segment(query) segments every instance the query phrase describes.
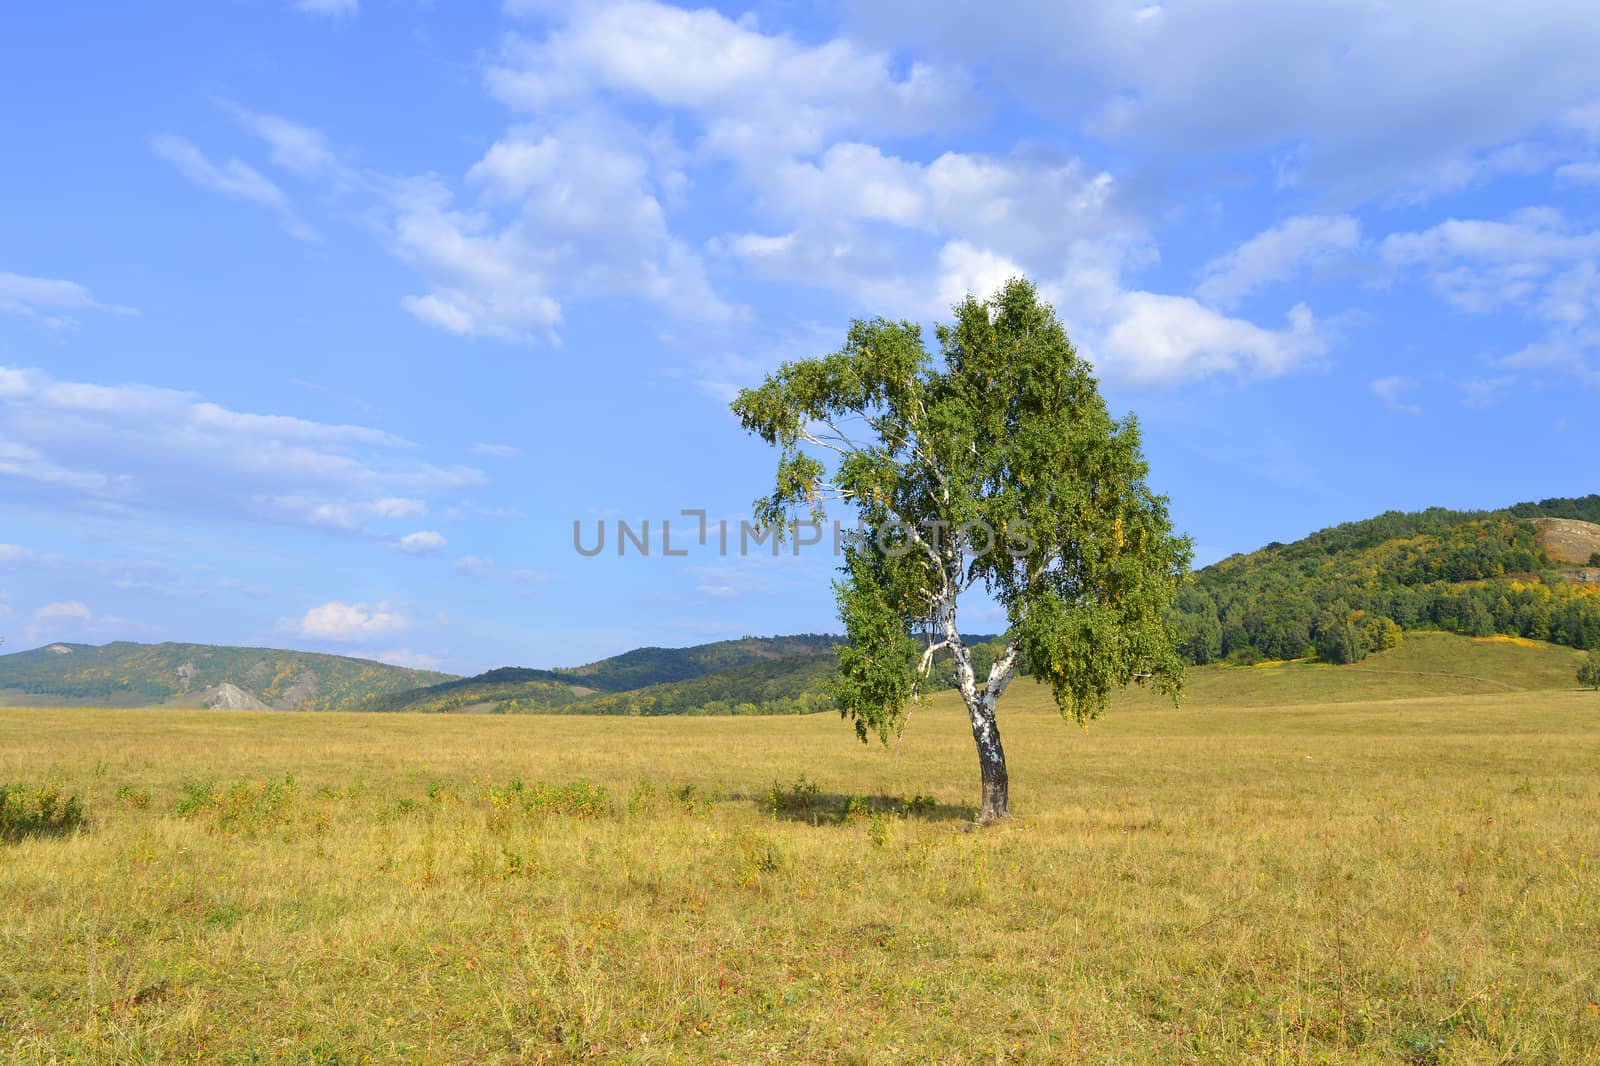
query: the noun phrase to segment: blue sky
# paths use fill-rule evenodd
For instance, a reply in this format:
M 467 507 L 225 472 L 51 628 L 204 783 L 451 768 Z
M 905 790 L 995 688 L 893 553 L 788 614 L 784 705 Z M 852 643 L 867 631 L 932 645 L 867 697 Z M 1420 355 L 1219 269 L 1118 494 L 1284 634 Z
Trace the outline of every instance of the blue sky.
M 1212 0 L 991 7 L 935 1 L 686 8 L 653 3 L 240 1 L 163 7 L 164 21 L 126 5 L 12 4 L 0 19 L 0 107 L 9 164 L 0 170 L 0 631 L 13 649 L 54 641 L 172 640 L 293 646 L 454 670 L 574 664 L 635 646 L 834 628 L 827 551 L 786 558 L 659 555 L 660 522 L 690 508 L 738 523 L 769 478 L 773 458 L 727 414 L 726 399 L 783 360 L 831 351 L 858 315 L 937 321 L 957 298 L 1023 272 L 1039 283 L 1098 372 L 1112 408 L 1141 416 L 1154 482 L 1204 561 L 1391 508 L 1480 507 L 1600 490 L 1600 9 L 1589 0 L 1497 4 Z M 650 558 L 577 555 L 572 529 L 651 519 L 658 549 Z

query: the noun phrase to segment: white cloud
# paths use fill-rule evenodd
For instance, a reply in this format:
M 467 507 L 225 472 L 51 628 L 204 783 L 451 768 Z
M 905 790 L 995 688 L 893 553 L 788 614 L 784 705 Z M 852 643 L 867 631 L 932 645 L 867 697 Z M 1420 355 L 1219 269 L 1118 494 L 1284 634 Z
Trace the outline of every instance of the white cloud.
M 1490 378 L 1477 377 L 1461 380 L 1458 384 L 1462 392 L 1462 402 L 1469 407 L 1481 408 L 1490 406 L 1499 401 L 1517 382 L 1517 377 L 1508 375 Z
M 307 612 L 296 627 L 300 635 L 314 639 L 347 642 L 361 642 L 409 628 L 410 620 L 403 614 L 390 608 L 388 604 L 381 602 L 375 605 L 330 601 Z
M 1266 230 L 1224 255 L 1212 260 L 1204 268 L 1204 279 L 1195 291 L 1198 297 L 1217 306 L 1232 307 L 1256 289 L 1289 280 L 1304 270 L 1337 254 L 1355 249 L 1360 241 L 1360 226 L 1352 216 L 1297 216 Z
M 489 442 L 478 442 L 473 445 L 471 450 L 475 454 L 499 458 L 515 458 L 521 456 L 522 452 L 520 448 L 509 444 Z
M 1265 378 L 1284 373 L 1325 352 L 1326 341 L 1318 334 L 1314 317 L 1302 303 L 1288 312 L 1288 329 L 1273 331 L 1242 320 L 1228 317 L 1190 298 L 1136 291 L 1123 294 L 1116 302 L 1117 318 L 1090 350 L 1098 369 L 1110 376 L 1147 386 L 1169 385 L 1221 373 L 1232 373 Z
M 0 271 L 0 313 L 15 313 L 37 318 L 49 325 L 69 325 L 73 319 L 58 312 L 97 311 L 128 315 L 138 314 L 137 309 L 96 301 L 86 287 L 73 281 L 32 277 Z
M 248 131 L 265 141 L 269 147 L 270 157 L 275 164 L 303 176 L 310 176 L 325 172 L 336 167 L 335 157 L 322 134 L 316 130 L 274 115 L 251 111 L 225 101 L 222 105 Z
M 379 518 L 411 518 L 425 516 L 428 512 L 427 503 L 421 500 L 397 497 L 386 497 L 371 502 L 370 509 L 373 516 Z
M 1430 184 L 1572 108 L 1575 125 L 1584 117 L 1579 107 L 1600 95 L 1600 9 L 1588 0 L 1534 0 L 1518 5 L 1460 5 L 1449 0 L 1418 0 L 1405 4 L 1352 4 L 1346 0 L 1312 0 L 1288 5 L 1262 0 L 1207 0 L 1163 5 L 1155 15 L 1138 3 L 1072 4 L 1034 0 L 1008 5 L 1004 19 L 963 0 L 857 0 L 847 8 L 852 31 L 865 39 L 930 56 L 934 62 L 973 66 L 1041 109 L 1075 122 L 1088 113 L 1088 129 L 1115 145 L 1192 165 L 1198 159 L 1233 166 L 1234 153 L 1253 150 L 1294 151 L 1301 182 L 1356 195 L 1387 195 L 1398 188 Z
M 652 301 L 679 318 L 725 321 L 740 313 L 715 295 L 699 257 L 671 235 L 659 194 L 660 179 L 639 137 L 593 113 L 546 130 L 520 126 L 496 143 L 466 175 L 467 184 L 483 190 L 480 208 L 461 208 L 449 188 L 435 177 L 393 183 L 387 198 L 393 213 L 392 244 L 398 255 L 417 267 L 429 284 L 429 292 L 408 297 L 402 303 L 417 318 L 453 333 L 519 340 L 541 335 L 552 337 L 562 318 L 560 299 L 564 296 L 624 295 Z
M 438 532 L 425 530 L 406 534 L 390 545 L 400 551 L 410 554 L 427 554 L 435 552 L 446 546 L 447 542 L 446 538 Z
M 1600 250 L 1600 231 L 1574 231 L 1557 211 L 1532 207 L 1516 213 L 1507 221 L 1449 219 L 1424 231 L 1389 235 L 1381 244 L 1384 259 L 1395 267 L 1421 267 L 1442 297 L 1463 310 L 1486 313 L 1510 305 L 1527 307 L 1556 318 L 1572 318 L 1568 291 L 1574 286 L 1581 290 L 1586 276 L 1592 276 Z
M 477 556 L 463 556 L 455 561 L 453 568 L 459 573 L 471 577 L 510 584 L 519 588 L 523 595 L 530 595 L 534 585 L 551 580 L 550 572 L 499 566 L 494 559 Z
M 110 633 L 131 627 L 139 628 L 127 619 L 113 615 L 97 615 L 86 603 L 79 601 L 61 601 L 43 605 L 33 611 L 24 630 L 25 641 L 33 644 L 61 640 L 86 641 L 103 638 Z
M 644 0 L 577 5 L 565 24 L 540 41 L 513 40 L 487 74 L 491 91 L 511 105 L 534 113 L 585 99 L 597 91 L 622 93 L 702 116 L 704 145 L 732 158 L 749 159 L 816 151 L 838 133 L 861 130 L 904 135 L 940 125 L 967 111 L 966 84 L 917 61 L 902 70 L 888 53 L 865 50 L 842 37 L 811 47 L 783 35 L 763 34 L 746 21 L 735 22 L 710 9 L 690 11 Z
M 1519 210 L 1505 221 L 1451 219 L 1420 232 L 1393 234 L 1381 245 L 1385 259 L 1396 269 L 1418 269 L 1444 300 L 1463 310 L 1481 315 L 1512 307 L 1545 324 L 1545 336 L 1499 361 L 1503 366 L 1563 371 L 1592 387 L 1600 387 L 1600 371 L 1595 365 L 1600 354 L 1600 230 L 1586 231 L 1572 227 L 1559 213 L 1543 207 Z
M 1557 168 L 1554 173 L 1558 182 L 1570 184 L 1593 185 L 1600 185 L 1600 162 L 1583 162 L 1567 164 Z
M 326 17 L 343 17 L 355 15 L 359 8 L 359 0 L 295 0 L 293 7 L 303 13 Z
M 471 467 L 431 465 L 416 456 L 417 445 L 378 429 L 234 411 L 178 390 L 139 385 L 110 386 L 58 380 L 43 371 L 0 366 L 0 479 L 10 499 L 35 499 L 113 514 L 144 510 L 283 523 L 359 532 L 373 519 L 419 516 L 426 511 L 425 497 L 484 485 L 484 475 Z
M 410 669 L 433 671 L 440 671 L 444 664 L 443 659 L 434 655 L 404 650 L 392 649 L 373 653 L 372 657 L 378 661 Z
M 321 239 L 315 231 L 297 217 L 287 197 L 277 185 L 254 169 L 236 159 L 231 159 L 219 166 L 211 162 L 195 145 L 183 138 L 169 134 L 159 134 L 152 138 L 152 149 L 174 165 L 184 177 L 204 188 L 271 209 L 279 216 L 288 232 L 297 239 L 315 241 Z
M 1406 394 L 1415 389 L 1418 383 L 1415 379 L 1403 376 L 1391 376 L 1374 380 L 1370 384 L 1371 389 L 1377 398 L 1387 407 L 1393 410 L 1405 413 L 1421 413 L 1422 407 L 1406 399 Z

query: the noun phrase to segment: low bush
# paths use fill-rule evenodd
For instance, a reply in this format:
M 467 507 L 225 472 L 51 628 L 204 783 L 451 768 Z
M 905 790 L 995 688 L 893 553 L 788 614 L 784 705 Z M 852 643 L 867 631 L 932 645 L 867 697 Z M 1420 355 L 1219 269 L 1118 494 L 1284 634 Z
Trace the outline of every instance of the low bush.
M 80 797 L 65 792 L 56 784 L 35 785 L 0 785 L 0 841 L 13 841 L 33 836 L 65 835 L 85 825 L 84 807 Z

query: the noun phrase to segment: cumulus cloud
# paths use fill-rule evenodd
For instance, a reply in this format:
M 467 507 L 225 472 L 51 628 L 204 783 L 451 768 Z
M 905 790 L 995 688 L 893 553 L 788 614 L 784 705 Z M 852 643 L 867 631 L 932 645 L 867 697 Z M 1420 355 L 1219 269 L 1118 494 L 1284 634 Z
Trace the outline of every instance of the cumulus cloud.
M 387 199 L 393 212 L 392 243 L 396 253 L 417 268 L 430 285 L 427 292 L 406 297 L 403 306 L 419 319 L 449 332 L 519 340 L 534 336 L 552 337 L 562 318 L 562 296 L 624 295 L 644 299 L 682 318 L 726 321 L 740 313 L 714 293 L 699 255 L 670 233 L 661 199 L 661 180 L 635 132 L 591 113 L 546 127 L 515 127 L 466 173 L 465 184 L 480 191 L 478 206 L 461 206 L 455 193 L 436 177 L 412 179 L 390 185 Z
M 1600 387 L 1600 277 L 1600 230 L 1585 230 L 1572 225 L 1558 212 L 1545 208 L 1529 208 L 1501 220 L 1451 219 L 1422 231 L 1393 234 L 1382 243 L 1383 258 L 1397 270 L 1416 270 L 1449 303 L 1470 313 L 1485 314 L 1509 308 L 1519 311 L 1545 325 L 1545 336 L 1499 360 L 1503 366 L 1566 371 L 1592 387 Z
M 705 147 L 736 158 L 779 157 L 818 150 L 839 133 L 860 130 L 902 135 L 925 130 L 969 110 L 965 81 L 917 61 L 902 68 L 887 51 L 866 50 L 840 37 L 812 47 L 780 34 L 764 34 L 745 21 L 736 22 L 711 9 L 689 11 L 648 0 L 577 5 L 565 23 L 538 42 L 514 38 L 488 72 L 490 90 L 511 106 L 536 113 L 581 101 L 598 91 L 624 93 L 703 116 Z
M 73 321 L 68 312 L 97 311 L 128 315 L 139 314 L 135 308 L 102 303 L 94 299 L 86 286 L 67 280 L 39 278 L 0 271 L 0 312 L 27 315 L 52 326 L 70 325 Z
M 230 410 L 187 392 L 142 385 L 105 385 L 59 380 L 44 371 L 0 366 L 0 480 L 11 499 L 48 501 L 115 515 L 144 510 L 291 524 L 359 533 L 373 520 L 418 516 L 426 511 L 425 497 L 485 485 L 484 474 L 470 467 L 433 465 L 419 458 L 416 444 L 378 429 Z
M 446 546 L 448 540 L 437 531 L 423 530 L 407 534 L 390 543 L 392 548 L 410 554 L 428 554 L 436 552 Z
M 1190 298 L 1136 291 L 1121 295 L 1116 302 L 1117 317 L 1091 351 L 1099 370 L 1141 386 L 1169 385 L 1221 373 L 1234 373 L 1257 377 L 1278 376 L 1325 352 L 1327 342 L 1318 332 L 1313 314 L 1303 303 L 1289 310 L 1287 328 L 1273 331 L 1222 314 Z
M 1585 317 L 1587 308 L 1573 307 L 1569 294 L 1574 287 L 1581 293 L 1600 256 L 1600 230 L 1583 231 L 1572 228 L 1560 214 L 1550 209 L 1534 208 L 1518 212 L 1505 221 L 1451 219 L 1423 231 L 1392 234 L 1382 242 L 1382 257 L 1395 267 L 1420 267 L 1443 298 L 1466 311 L 1489 312 L 1510 305 L 1527 306 L 1555 318 Z
M 1468 18 L 1451 0 L 1422 0 L 1404 5 L 1352 5 L 1344 0 L 1313 0 L 1286 6 L 1262 0 L 1201 0 L 1180 4 L 1069 4 L 1032 0 L 1009 6 L 1003 20 L 960 0 L 856 0 L 846 9 L 853 32 L 887 46 L 916 49 L 936 62 L 973 66 L 1041 109 L 1076 121 L 1087 113 L 1089 130 L 1116 145 L 1165 158 L 1229 160 L 1232 153 L 1257 150 L 1293 152 L 1296 181 L 1350 195 L 1386 195 L 1399 186 L 1455 185 L 1487 159 L 1483 151 L 1512 141 L 1568 108 L 1581 125 L 1582 106 L 1600 96 L 1600 10 L 1586 0 L 1532 0 L 1526 5 L 1474 6 Z
M 1232 307 L 1256 289 L 1290 280 L 1307 268 L 1357 248 L 1361 238 L 1359 223 L 1349 215 L 1334 216 L 1297 216 L 1270 228 L 1224 255 L 1210 261 L 1204 268 L 1204 279 L 1195 291 L 1200 298 L 1221 307 Z
M 308 611 L 295 627 L 302 636 L 314 639 L 342 642 L 362 642 L 410 628 L 410 620 L 403 614 L 390 608 L 386 601 L 375 604 L 330 601 Z

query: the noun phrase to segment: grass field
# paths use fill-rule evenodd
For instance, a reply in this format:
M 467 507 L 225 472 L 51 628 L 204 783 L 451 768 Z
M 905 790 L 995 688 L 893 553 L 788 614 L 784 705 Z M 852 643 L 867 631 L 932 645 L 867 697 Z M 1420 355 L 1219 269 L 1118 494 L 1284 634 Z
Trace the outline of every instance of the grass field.
M 77 832 L 0 844 L 0 1053 L 20 1061 L 490 1062 L 592 1060 L 641 1062 L 1578 1063 L 1600 1061 L 1600 694 L 1575 690 L 1567 650 L 1424 637 L 1358 668 L 1287 666 L 1198 671 L 1183 710 L 1131 697 L 1085 733 L 1061 722 L 1040 691 L 1020 681 L 1001 706 L 1017 818 L 996 830 L 964 832 L 976 791 L 976 760 L 963 717 L 947 697 L 915 711 L 900 753 L 862 746 L 836 717 L 650 720 L 0 709 L 0 781 L 54 782 L 85 797 L 89 823 Z

